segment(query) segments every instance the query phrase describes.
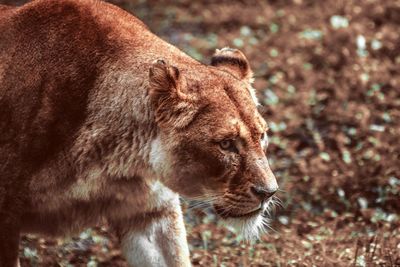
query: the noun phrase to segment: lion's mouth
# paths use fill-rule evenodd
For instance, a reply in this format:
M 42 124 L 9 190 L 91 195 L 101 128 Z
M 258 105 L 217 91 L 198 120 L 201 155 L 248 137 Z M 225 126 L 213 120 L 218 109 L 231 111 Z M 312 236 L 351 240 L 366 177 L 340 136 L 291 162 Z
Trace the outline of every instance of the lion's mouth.
M 238 218 L 249 217 L 253 217 L 254 215 L 258 215 L 262 210 L 261 208 L 257 208 L 257 209 L 246 213 L 240 214 L 231 214 L 231 216 L 229 217 Z
M 224 208 L 230 207 L 229 203 L 225 205 L 222 205 L 226 203 L 220 203 L 219 206 L 214 204 L 214 208 L 217 214 L 221 217 L 222 221 L 226 223 L 229 227 L 238 233 L 240 233 L 240 237 L 249 240 L 253 240 L 257 238 L 262 234 L 266 232 L 269 227 L 270 220 L 269 207 L 270 201 L 265 201 L 256 207 L 251 209 L 246 209 L 246 210 L 237 208 L 235 209 L 230 209 L 229 212 L 224 212 Z
M 222 207 L 218 205 L 214 205 L 214 208 L 218 215 L 219 215 L 223 218 L 247 218 L 252 217 L 256 215 L 259 215 L 264 209 L 263 210 L 263 205 L 260 204 L 259 206 L 251 210 L 244 212 L 236 212 L 232 210 L 233 211 L 227 211 Z

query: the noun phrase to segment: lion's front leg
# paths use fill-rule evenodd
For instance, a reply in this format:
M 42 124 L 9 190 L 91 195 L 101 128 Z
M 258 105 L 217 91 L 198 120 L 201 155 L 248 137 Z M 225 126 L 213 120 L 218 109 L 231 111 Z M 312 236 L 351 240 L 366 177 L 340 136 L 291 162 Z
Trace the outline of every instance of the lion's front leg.
M 185 228 L 178 196 L 177 195 L 167 201 L 163 200 L 162 207 L 152 211 L 137 215 L 130 219 L 119 222 L 117 227 L 121 240 L 121 247 L 124 255 L 130 266 L 135 267 L 184 267 L 191 266 L 190 261 Z

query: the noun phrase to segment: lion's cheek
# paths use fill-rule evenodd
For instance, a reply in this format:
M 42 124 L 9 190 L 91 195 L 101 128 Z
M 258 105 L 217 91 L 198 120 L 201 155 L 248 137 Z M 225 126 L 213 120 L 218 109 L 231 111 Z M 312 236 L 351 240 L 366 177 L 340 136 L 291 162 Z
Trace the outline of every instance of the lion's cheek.
M 164 182 L 167 187 L 176 192 L 182 196 L 187 197 L 197 197 L 201 195 L 204 191 L 204 181 L 205 177 L 203 175 L 199 175 L 200 172 L 198 172 L 196 167 L 188 165 L 183 164 L 176 164 L 169 172 L 170 176 L 166 178 Z

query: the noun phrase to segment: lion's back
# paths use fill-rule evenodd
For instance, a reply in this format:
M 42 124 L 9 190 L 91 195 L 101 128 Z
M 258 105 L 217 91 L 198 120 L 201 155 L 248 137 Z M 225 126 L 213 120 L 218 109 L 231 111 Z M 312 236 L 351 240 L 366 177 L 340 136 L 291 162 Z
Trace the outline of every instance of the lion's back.
M 0 154 L 8 158 L 14 153 L 32 166 L 38 167 L 68 145 L 86 118 L 89 94 L 95 89 L 96 81 L 100 74 L 101 61 L 106 57 L 111 58 L 116 49 L 106 40 L 109 29 L 100 26 L 84 4 L 80 1 L 51 1 L 43 0 L 33 2 L 17 8 L 0 7 L 0 14 L 0 80 Z M 2 166 L 4 171 L 7 159 L 3 159 Z

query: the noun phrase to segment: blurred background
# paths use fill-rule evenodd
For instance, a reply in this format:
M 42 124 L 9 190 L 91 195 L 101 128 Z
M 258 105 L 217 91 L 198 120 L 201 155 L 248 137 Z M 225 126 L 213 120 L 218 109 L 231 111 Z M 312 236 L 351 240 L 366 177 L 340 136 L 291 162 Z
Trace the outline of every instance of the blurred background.
M 227 228 L 210 211 L 193 209 L 184 204 L 189 243 L 194 266 L 400 266 L 400 0 L 272 0 L 266 1 L 156 0 L 112 0 L 111 2 L 134 14 L 145 22 L 152 31 L 200 61 L 208 64 L 215 49 L 227 46 L 241 49 L 249 59 L 255 74 L 255 85 L 259 99 L 266 108 L 266 117 L 270 127 L 269 159 L 283 192 L 278 194 L 283 206 L 277 208 L 269 233 L 259 241 L 251 243 L 242 242 L 233 229 Z M 23 266 L 126 266 L 115 238 L 104 225 L 97 226 L 69 239 L 46 239 L 32 235 L 23 236 L 20 252 Z M 19 5 L 26 1 L 0 0 L 0 3 Z

